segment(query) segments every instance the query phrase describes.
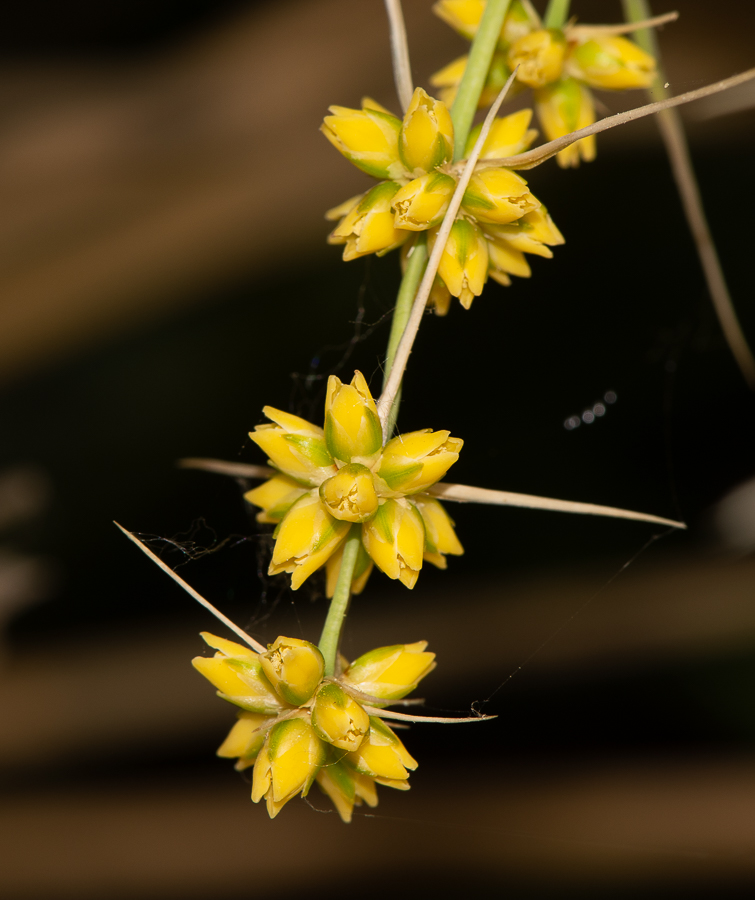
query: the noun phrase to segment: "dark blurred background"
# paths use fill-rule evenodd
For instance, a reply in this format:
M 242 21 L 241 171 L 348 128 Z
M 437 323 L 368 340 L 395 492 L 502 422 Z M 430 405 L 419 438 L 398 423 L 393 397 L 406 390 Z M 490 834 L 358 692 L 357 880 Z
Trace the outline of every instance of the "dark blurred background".
M 381 789 L 380 807 L 346 825 L 296 799 L 273 824 L 249 799 L 249 784 L 214 754 L 234 716 L 188 665 L 204 648 L 196 632 L 221 628 L 117 533 L 112 519 L 143 535 L 182 576 L 263 641 L 282 633 L 317 640 L 326 607 L 319 580 L 291 594 L 284 579 L 266 578 L 271 536 L 248 515 L 235 480 L 175 467 L 185 455 L 261 463 L 247 436 L 268 403 L 320 421 L 326 376 L 363 370 L 376 392 L 398 278 L 396 255 L 344 264 L 325 240 L 324 212 L 368 183 L 316 131 L 329 103 L 356 106 L 365 93 L 396 109 L 383 4 L 376 0 L 69 3 L 17 3 L 3 13 L 0 101 L 0 619 L 3 641 L 0 674 L 0 889 L 6 898 L 178 898 L 324 895 L 346 888 L 368 898 L 402 890 L 438 894 L 504 890 L 512 897 L 752 896 L 755 868 L 755 398 L 743 383 L 717 325 L 654 123 L 648 120 L 600 136 L 597 162 L 566 173 L 547 163 L 529 178 L 568 240 L 551 261 L 534 258 L 532 279 L 505 289 L 491 282 L 470 310 L 426 319 L 409 365 L 400 427 L 447 428 L 466 441 L 453 481 L 647 511 L 689 523 L 686 534 L 642 524 L 524 510 L 457 506 L 451 509 L 467 553 L 442 573 L 427 567 L 412 594 L 376 573 L 349 617 L 343 650 L 351 657 L 382 643 L 428 639 L 440 666 L 423 687 L 429 710 L 494 712 L 495 722 L 460 727 L 416 726 L 402 737 L 420 762 L 408 796 Z M 697 172 L 734 301 L 752 343 L 753 89 L 745 88 L 684 110 Z M 681 19 L 659 35 L 671 90 L 680 93 L 754 65 L 750 2 L 680 0 Z M 422 0 L 407 0 L 405 10 L 417 84 L 466 48 Z M 620 20 L 620 3 L 582 2 L 572 8 L 584 22 Z M 640 105 L 643 96 L 602 94 L 605 113 Z M 609 392 L 617 399 L 590 424 L 580 418 Z M 329 806 L 314 788 L 309 799 L 321 811 Z

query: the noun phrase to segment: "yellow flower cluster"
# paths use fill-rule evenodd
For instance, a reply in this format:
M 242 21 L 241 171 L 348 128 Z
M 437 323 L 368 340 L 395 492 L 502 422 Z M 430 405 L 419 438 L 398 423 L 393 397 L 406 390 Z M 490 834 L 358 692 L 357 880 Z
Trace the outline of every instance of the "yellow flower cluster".
M 375 563 L 387 576 L 413 588 L 424 560 L 445 569 L 445 554 L 463 554 L 451 520 L 439 502 L 425 492 L 441 478 L 458 458 L 463 442 L 446 431 L 421 430 L 396 437 L 384 444 L 376 406 L 362 373 L 356 372 L 350 385 L 331 375 L 326 393 L 324 429 L 301 418 L 267 406 L 263 411 L 274 424 L 259 425 L 250 436 L 266 453 L 277 474 L 245 495 L 245 499 L 262 509 L 257 521 L 276 523 L 274 550 L 268 574 L 291 573 L 291 588 L 296 589 L 318 568 L 327 565 L 327 593 L 332 597 L 340 568 L 344 541 L 353 525 L 361 528 L 361 544 L 352 587 L 354 594 L 362 590 Z
M 342 154 L 361 170 L 382 181 L 365 194 L 352 198 L 327 213 L 328 219 L 340 221 L 329 237 L 330 243 L 344 245 L 343 259 L 348 261 L 371 253 L 381 255 L 400 246 L 408 251 L 420 233 L 426 232 L 431 248 L 456 187 L 458 171 L 451 165 L 455 131 L 446 105 L 417 87 L 402 121 L 374 102 L 365 98 L 362 110 L 333 106 L 322 127 L 323 133 Z M 564 242 L 542 203 L 531 193 L 524 178 L 508 168 L 489 166 L 472 175 L 438 269 L 438 282 L 432 298 L 439 313 L 447 312 L 451 296 L 457 297 L 466 309 L 481 292 L 488 276 L 503 284 L 510 285 L 510 276 L 529 277 L 530 269 L 524 253 L 552 257 L 549 246 Z M 529 128 L 531 110 L 525 110 L 495 121 L 479 158 L 490 159 L 513 155 L 527 149 L 537 133 Z M 467 146 L 468 153 L 480 132 L 473 131 Z
M 535 106 L 539 120 L 548 139 L 552 140 L 592 124 L 595 120 L 594 104 L 590 88 L 617 90 L 649 87 L 655 75 L 656 61 L 632 41 L 590 26 L 546 29 L 528 0 L 513 0 L 506 15 L 485 87 L 480 98 L 480 107 L 492 103 L 509 74 L 519 65 L 516 82 L 523 87 L 533 88 Z M 487 0 L 439 0 L 433 7 L 436 14 L 467 39 L 475 37 Z M 431 81 L 447 104 L 451 105 L 469 57 L 463 56 L 432 76 Z M 578 166 L 580 159 L 590 161 L 596 157 L 595 136 L 589 136 L 561 151 L 556 158 L 562 167 Z
M 394 732 L 379 718 L 379 711 L 407 695 L 435 666 L 433 653 L 425 652 L 426 642 L 376 648 L 343 667 L 342 675 L 324 679 L 324 660 L 318 648 L 307 641 L 279 636 L 261 655 L 242 645 L 204 632 L 201 637 L 217 652 L 213 658 L 196 657 L 192 665 L 216 687 L 221 697 L 241 708 L 235 725 L 217 752 L 220 757 L 235 758 L 238 771 L 253 766 L 252 801 L 266 800 L 269 815 L 273 819 L 288 801 L 299 794 L 305 797 L 314 781 L 331 800 L 344 822 L 350 821 L 354 806 L 363 803 L 373 807 L 378 803 L 376 784 L 407 791 L 409 772 L 418 766 Z

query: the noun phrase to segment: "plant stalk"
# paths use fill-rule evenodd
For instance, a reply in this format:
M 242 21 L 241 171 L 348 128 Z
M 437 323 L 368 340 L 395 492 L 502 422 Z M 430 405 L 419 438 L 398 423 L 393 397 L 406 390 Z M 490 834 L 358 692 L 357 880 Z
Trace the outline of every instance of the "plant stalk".
M 451 110 L 451 116 L 454 127 L 454 162 L 463 158 L 467 140 L 475 115 L 480 95 L 486 81 L 495 49 L 498 41 L 510 0 L 488 0 L 476 34 L 472 43 L 466 67 Z
M 350 530 L 345 543 L 339 574 L 319 643 L 319 648 L 323 655 L 325 663 L 325 676 L 332 676 L 335 672 L 335 666 L 342 629 L 347 612 L 351 593 L 351 588 L 361 540 L 361 525 L 353 524 Z
M 550 0 L 546 9 L 543 22 L 545 28 L 562 28 L 567 20 L 569 12 L 570 0 Z

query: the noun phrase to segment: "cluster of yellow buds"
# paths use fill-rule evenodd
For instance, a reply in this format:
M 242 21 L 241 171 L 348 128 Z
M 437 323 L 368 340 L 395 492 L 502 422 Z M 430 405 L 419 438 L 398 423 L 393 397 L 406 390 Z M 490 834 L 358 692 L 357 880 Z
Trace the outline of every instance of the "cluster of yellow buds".
M 402 122 L 374 101 L 365 98 L 362 110 L 333 106 L 322 127 L 323 133 L 342 154 L 364 172 L 382 181 L 365 194 L 351 198 L 326 214 L 328 219 L 340 221 L 329 237 L 330 243 L 345 245 L 343 255 L 346 261 L 372 253 L 381 255 L 401 246 L 408 253 L 419 234 L 426 232 L 431 247 L 458 183 L 459 167 L 452 164 L 454 129 L 446 104 L 417 87 Z M 480 293 L 489 275 L 501 284 L 510 284 L 510 276 L 529 277 L 530 269 L 524 253 L 552 257 L 549 247 L 564 241 L 541 202 L 531 192 L 524 178 L 508 168 L 490 165 L 472 175 L 438 269 L 438 285 L 433 297 L 437 312 L 446 313 L 452 296 L 458 297 L 466 309 Z M 527 149 L 538 132 L 529 128 L 531 110 L 524 110 L 495 121 L 481 153 L 480 160 L 510 156 Z M 471 133 L 466 152 L 470 151 L 479 134 L 479 128 Z
M 635 43 L 622 36 L 605 32 L 601 27 L 567 25 L 564 29 L 544 28 L 539 17 L 528 0 L 513 0 L 506 15 L 485 87 L 480 98 L 481 107 L 490 104 L 511 72 L 518 66 L 515 84 L 534 89 L 534 100 L 539 120 L 548 139 L 552 140 L 592 124 L 595 120 L 594 104 L 590 88 L 617 90 L 650 87 L 656 71 L 656 61 Z M 486 0 L 440 0 L 433 6 L 435 13 L 468 40 L 474 37 L 485 9 Z M 467 57 L 463 56 L 432 76 L 431 83 L 440 89 L 440 95 L 448 104 L 452 102 L 467 63 Z M 561 167 L 578 166 L 580 160 L 591 161 L 595 156 L 595 137 L 589 136 L 561 151 L 557 158 Z
M 196 657 L 193 666 L 216 687 L 220 696 L 242 709 L 234 726 L 217 752 L 220 757 L 235 758 L 238 771 L 253 766 L 252 798 L 255 803 L 265 798 L 269 815 L 273 819 L 288 801 L 299 794 L 305 797 L 314 781 L 331 800 L 344 822 L 350 821 L 354 805 L 377 805 L 376 784 L 407 791 L 409 772 L 418 766 L 394 732 L 380 717 L 381 710 L 406 696 L 435 666 L 433 653 L 425 652 L 426 642 L 376 648 L 349 664 L 341 660 L 342 674 L 324 679 L 324 659 L 318 647 L 301 639 L 279 637 L 260 655 L 243 645 L 204 632 L 201 637 L 217 652 L 213 658 Z
M 266 453 L 277 474 L 245 495 L 246 500 L 261 508 L 257 521 L 277 524 L 269 574 L 291 573 L 291 588 L 296 589 L 318 568 L 327 565 L 327 593 L 332 597 L 340 569 L 344 542 L 352 526 L 361 528 L 361 544 L 352 587 L 353 593 L 361 592 L 375 563 L 387 576 L 413 588 L 424 560 L 445 569 L 445 554 L 463 554 L 451 520 L 440 503 L 426 493 L 456 461 L 463 442 L 446 431 L 421 430 L 396 437 L 384 444 L 375 403 L 362 373 L 356 372 L 349 385 L 331 375 L 326 393 L 324 429 L 296 416 L 267 406 L 263 411 L 274 424 L 259 425 L 250 436 Z

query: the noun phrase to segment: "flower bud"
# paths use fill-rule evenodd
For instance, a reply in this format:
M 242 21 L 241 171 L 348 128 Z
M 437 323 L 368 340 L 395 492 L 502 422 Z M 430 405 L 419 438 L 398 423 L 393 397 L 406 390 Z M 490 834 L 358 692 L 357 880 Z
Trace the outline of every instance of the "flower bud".
M 259 425 L 249 436 L 268 456 L 271 465 L 298 481 L 308 485 L 319 484 L 335 471 L 333 461 L 325 442 L 323 430 L 297 416 L 266 406 L 262 411 L 274 424 Z
M 325 760 L 325 748 L 309 723 L 300 718 L 292 718 L 278 723 L 272 727 L 262 749 L 259 753 L 254 766 L 252 788 L 252 799 L 255 803 L 265 797 L 270 818 L 274 818 L 285 804 L 300 792 L 305 797 L 318 771 Z
M 350 525 L 331 516 L 320 503 L 318 491 L 314 490 L 297 500 L 285 515 L 274 533 L 276 540 L 268 573 L 272 575 L 284 572 L 292 574 L 291 586 L 295 591 L 315 571 L 324 564 L 346 535 Z
M 257 521 L 263 523 L 278 523 L 296 501 L 308 491 L 287 475 L 275 475 L 266 482 L 244 494 L 244 499 L 248 502 L 260 507 L 262 511 L 256 515 Z
M 529 190 L 526 180 L 512 170 L 501 167 L 490 167 L 474 174 L 470 180 L 461 205 L 481 223 L 506 224 L 539 207 L 540 203 Z
M 441 258 L 438 273 L 452 295 L 458 297 L 462 305 L 468 309 L 474 298 L 481 293 L 487 278 L 488 262 L 487 244 L 481 231 L 477 226 L 465 219 L 457 219 L 452 228 Z M 431 253 L 437 235 L 437 229 L 429 232 L 429 249 Z
M 541 256 L 547 258 L 552 258 L 553 254 L 547 245 L 556 246 L 564 243 L 563 237 L 548 213 L 545 207 L 541 206 L 510 225 L 490 227 L 486 229 L 488 236 L 493 238 L 497 243 L 505 242 L 513 248 L 522 252 Z
M 450 307 L 451 295 L 448 289 L 440 277 L 436 276 L 433 283 L 428 300 L 428 306 L 434 310 L 435 314 L 442 316 L 447 315 Z
M 372 473 L 363 465 L 355 463 L 343 467 L 333 476 L 321 485 L 319 491 L 321 500 L 331 515 L 340 520 L 350 522 L 364 522 L 374 515 L 378 507 L 378 499 L 375 489 Z
M 382 445 L 382 432 L 375 403 L 362 372 L 356 371 L 350 384 L 345 385 L 335 376 L 329 376 L 325 405 L 325 436 L 329 450 L 340 461 L 370 463 L 374 460 Z
M 321 686 L 317 693 L 312 710 L 311 722 L 319 737 L 338 749 L 352 751 L 357 749 L 370 728 L 369 717 L 362 707 L 338 685 L 334 683 L 326 683 Z
M 578 43 L 567 56 L 564 70 L 567 74 L 578 79 L 595 88 L 614 90 L 620 90 L 650 87 L 656 74 L 656 60 L 629 39 L 615 35 L 597 35 L 591 39 Z
M 422 88 L 416 88 L 404 118 L 399 135 L 398 148 L 400 156 L 410 176 L 419 176 L 426 173 L 450 160 L 453 154 L 454 131 L 449 111 L 444 103 L 431 97 Z
M 357 595 L 363 591 L 374 565 L 361 542 L 360 543 L 352 580 L 351 593 Z M 326 566 L 326 597 L 333 598 L 341 566 L 345 544 L 342 544 L 328 560 Z
M 553 140 L 592 124 L 595 120 L 594 104 L 589 89 L 573 78 L 565 78 L 535 92 L 534 97 L 538 118 L 548 140 Z M 581 159 L 586 162 L 592 161 L 596 154 L 596 142 L 593 134 L 572 144 L 557 154 L 557 162 L 561 168 L 577 167 Z
M 464 38 L 471 41 L 477 32 L 485 7 L 486 0 L 439 0 L 433 6 L 433 12 Z
M 371 253 L 382 255 L 399 246 L 407 240 L 408 234 L 399 230 L 395 226 L 393 213 L 391 208 L 392 200 L 400 186 L 395 181 L 384 181 L 372 188 L 344 217 L 328 238 L 330 244 L 346 244 L 342 259 L 349 261 Z
M 418 765 L 392 730 L 378 717 L 370 717 L 370 731 L 358 749 L 347 754 L 346 762 L 360 774 L 379 779 L 387 779 L 404 782 L 408 777 L 407 769 L 414 770 Z
M 324 672 L 324 661 L 321 651 L 313 644 L 304 640 L 279 636 L 273 644 L 268 645 L 268 651 L 259 657 L 263 671 L 279 695 L 288 703 L 294 706 L 301 706 L 311 698 L 322 680 Z
M 488 246 L 490 266 L 489 271 L 489 276 L 500 283 L 506 285 L 510 283 L 509 275 L 513 275 L 526 278 L 531 276 L 531 269 L 523 253 L 513 247 L 505 240 L 500 241 L 488 240 Z
M 362 539 L 367 552 L 375 563 L 389 578 L 398 579 L 411 590 L 415 584 L 421 567 L 424 547 L 424 526 L 420 514 L 412 504 L 404 500 L 388 500 L 380 506 L 374 518 L 364 525 Z
M 254 764 L 257 756 L 263 745 L 267 735 L 266 725 L 270 724 L 275 720 L 270 716 L 266 716 L 251 712 L 241 711 L 238 720 L 231 730 L 223 743 L 217 751 L 217 756 L 225 758 L 238 758 L 235 768 L 240 771 Z
M 359 774 L 340 761 L 341 755 L 336 756 L 331 753 L 323 766 L 318 772 L 316 778 L 319 787 L 330 798 L 343 821 L 347 823 L 351 821 L 354 805 L 360 806 L 363 801 L 370 807 L 376 807 L 378 799 L 374 780 Z
M 262 670 L 258 655 L 242 645 L 220 638 L 208 633 L 202 633 L 203 640 L 218 651 L 213 658 L 197 657 L 192 660 L 192 665 L 217 688 L 220 697 L 250 712 L 271 715 L 279 713 L 284 705 Z
M 439 172 L 432 172 L 410 182 L 399 190 L 393 198 L 392 207 L 395 213 L 395 223 L 397 227 L 411 231 L 422 231 L 441 223 L 456 187 L 456 181 L 451 177 Z
M 330 112 L 334 114 L 325 117 L 321 130 L 325 136 L 343 155 L 364 172 L 378 179 L 391 179 L 405 175 L 398 154 L 398 140 L 402 125 L 399 119 L 385 112 L 372 108 L 357 110 L 331 105 Z
M 425 538 L 424 559 L 442 569 L 446 568 L 445 554 L 461 555 L 465 552 L 454 531 L 454 523 L 440 502 L 425 494 L 414 495 L 412 500 L 421 514 L 425 527 Z
M 358 688 L 362 693 L 389 701 L 400 700 L 415 689 L 420 681 L 435 668 L 435 653 L 425 652 L 427 644 L 426 640 L 410 644 L 402 644 L 377 648 L 366 653 L 350 664 L 343 675 L 344 680 Z
M 390 440 L 383 450 L 377 475 L 384 480 L 390 490 L 398 492 L 403 496 L 425 490 L 440 480 L 457 460 L 463 444 L 461 439 L 451 437 L 449 431 L 432 432 L 429 428 L 397 436 Z
M 532 109 L 523 109 L 515 113 L 494 119 L 487 138 L 480 154 L 480 159 L 492 159 L 512 156 L 527 150 L 537 135 L 537 130 L 528 128 L 532 115 Z M 471 130 L 465 150 L 465 156 L 469 156 L 479 136 L 482 126 L 482 122 Z
M 563 32 L 556 29 L 538 29 L 521 37 L 513 43 L 508 52 L 508 64 L 512 72 L 518 65 L 517 80 L 533 88 L 540 88 L 560 78 L 562 72 L 566 49 L 566 42 Z

